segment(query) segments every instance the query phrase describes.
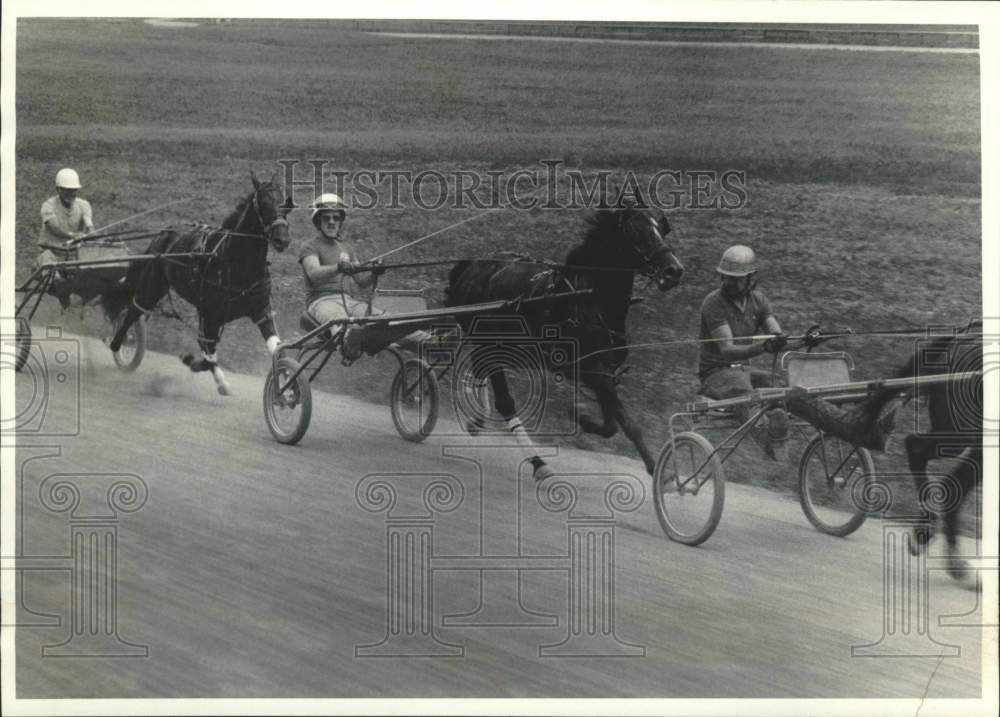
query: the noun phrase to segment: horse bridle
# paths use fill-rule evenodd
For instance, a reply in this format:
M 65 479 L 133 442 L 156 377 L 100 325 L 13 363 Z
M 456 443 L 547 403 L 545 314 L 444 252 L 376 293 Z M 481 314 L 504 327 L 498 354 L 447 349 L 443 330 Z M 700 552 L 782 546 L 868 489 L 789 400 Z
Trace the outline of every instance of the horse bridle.
M 267 184 L 257 188 L 251 196 L 251 199 L 243 215 L 252 208 L 258 222 L 264 229 L 262 234 L 258 235 L 246 235 L 249 236 L 259 236 L 270 241 L 271 235 L 275 228 L 282 225 L 287 226 L 288 223 L 284 215 L 278 212 L 274 220 L 268 224 L 265 223 L 260 211 L 258 196 L 263 187 L 271 185 Z
M 661 244 L 648 253 L 641 251 L 635 243 L 630 242 L 630 247 L 636 257 L 639 261 L 639 273 L 644 276 L 651 279 L 655 279 L 658 274 L 665 271 L 666 267 L 658 267 L 654 261 L 663 255 L 673 253 L 673 247 L 669 245 L 663 237 L 657 225 L 657 221 L 647 215 L 643 217 L 652 224 L 654 232 L 659 240 Z

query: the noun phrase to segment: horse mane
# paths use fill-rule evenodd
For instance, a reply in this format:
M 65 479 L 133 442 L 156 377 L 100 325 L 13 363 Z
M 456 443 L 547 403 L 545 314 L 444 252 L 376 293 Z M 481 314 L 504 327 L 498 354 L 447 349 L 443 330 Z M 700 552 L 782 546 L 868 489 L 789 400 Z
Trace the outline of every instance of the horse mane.
M 448 285 L 445 289 L 444 293 L 445 297 L 444 306 L 451 306 L 458 305 L 457 298 L 453 304 L 452 289 L 456 284 L 459 278 L 473 262 L 467 259 L 464 259 L 457 262 L 449 273 L 448 281 Z
M 254 192 L 240 198 L 237 205 L 233 211 L 225 217 L 222 223 L 223 228 L 232 230 L 236 228 L 242 218 L 245 214 L 246 210 L 254 195 Z

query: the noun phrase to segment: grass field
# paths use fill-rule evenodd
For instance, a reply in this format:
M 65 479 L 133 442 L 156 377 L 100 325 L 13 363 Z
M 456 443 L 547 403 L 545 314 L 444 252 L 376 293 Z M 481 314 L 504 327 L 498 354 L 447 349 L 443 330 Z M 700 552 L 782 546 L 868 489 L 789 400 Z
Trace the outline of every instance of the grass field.
M 666 296 L 651 291 L 631 317 L 631 339 L 639 343 L 697 336 L 699 301 L 717 284 L 713 269 L 723 248 L 737 242 L 753 244 L 763 258 L 760 279 L 787 330 L 796 332 L 817 321 L 828 329 L 850 326 L 857 331 L 962 323 L 981 313 L 979 69 L 977 55 L 701 47 L 630 47 L 623 44 L 405 39 L 333 31 L 299 21 L 156 28 L 137 20 L 20 20 L 17 37 L 17 262 L 21 277 L 35 254 L 39 205 L 50 194 L 54 173 L 66 164 L 80 170 L 99 225 L 172 200 L 189 200 L 141 223 L 153 227 L 190 220 L 219 221 L 250 187 L 247 171 L 270 172 L 278 159 L 328 159 L 339 169 L 511 170 L 554 157 L 584 171 L 604 169 L 647 176 L 659 169 L 735 169 L 747 172 L 749 202 L 742 210 L 675 211 L 670 214 L 687 272 L 683 285 Z M 501 212 L 397 255 L 401 261 L 481 256 L 501 247 L 559 260 L 583 229 L 580 211 Z M 655 447 L 666 437 L 666 416 L 694 392 L 694 348 L 635 350 L 623 393 Z M 413 208 L 352 213 L 346 228 L 369 255 L 380 253 L 472 214 Z M 312 232 L 304 211 L 292 217 L 293 248 L 272 260 L 279 329 L 292 335 L 304 300 L 295 250 Z M 391 361 L 379 356 L 348 369 L 332 368 L 322 380 L 327 387 L 382 402 L 389 386 Z M 267 354 L 252 324 L 229 326 L 220 350 L 224 366 L 263 375 Z M 888 374 L 912 348 L 889 338 L 856 338 L 841 346 L 854 352 L 862 378 Z M 173 352 L 194 349 L 194 323 L 152 318 L 152 348 Z M 792 480 L 789 468 L 752 459 L 731 477 L 787 488 Z M 426 288 L 431 298 L 441 298 L 445 267 L 386 277 L 386 285 Z M 624 438 L 605 443 L 577 437 L 575 444 L 630 453 Z M 883 462 L 901 469 L 898 443 Z

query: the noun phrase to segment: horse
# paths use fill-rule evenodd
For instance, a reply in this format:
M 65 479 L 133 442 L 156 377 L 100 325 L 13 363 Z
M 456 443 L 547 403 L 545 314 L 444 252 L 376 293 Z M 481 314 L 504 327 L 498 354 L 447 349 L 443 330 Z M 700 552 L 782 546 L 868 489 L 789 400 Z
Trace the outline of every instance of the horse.
M 646 206 L 638 199 L 599 209 L 587 218 L 582 243 L 570 250 L 563 265 L 555 267 L 513 254 L 502 254 L 486 259 L 460 261 L 450 270 L 444 305 L 453 307 L 492 301 L 543 298 L 517 308 L 533 340 L 552 333 L 546 329 L 554 327 L 576 345 L 578 381 L 594 393 L 602 414 L 599 421 L 582 411 L 576 419 L 581 430 L 610 439 L 620 427 L 636 448 L 648 472 L 653 475 L 655 460 L 645 443 L 641 430 L 625 409 L 617 393 L 618 373 L 627 356 L 626 322 L 636 273 L 651 279 L 662 293 L 678 285 L 685 268 L 666 237 L 671 229 L 667 216 Z M 517 440 L 531 451 L 532 443 L 517 414 L 504 369 L 497 370 L 487 351 L 481 360 L 470 362 L 474 381 L 491 383 L 495 408 Z M 541 481 L 554 473 L 537 454 L 530 458 L 535 479 Z M 465 428 L 474 433 L 485 423 L 479 416 Z M 475 318 L 462 318 L 458 323 L 467 335 Z M 557 295 L 589 289 L 591 293 L 562 298 Z M 525 341 L 517 336 L 510 341 Z
M 981 483 L 983 468 L 983 387 L 981 378 L 969 378 L 921 387 L 915 397 L 926 397 L 931 429 L 927 434 L 909 434 L 905 440 L 909 468 L 912 474 L 921 508 L 937 522 L 943 523 L 948 553 L 948 573 L 956 580 L 970 587 L 976 582 L 967 562 L 959 556 L 957 541 L 960 510 L 969 494 Z M 904 377 L 938 374 L 983 371 L 982 334 L 968 332 L 918 343 L 915 353 L 898 374 Z M 929 461 L 948 457 L 957 459 L 957 465 L 950 472 L 935 480 L 928 479 L 927 466 Z M 910 543 L 911 554 L 917 555 L 924 550 L 934 531 L 933 523 L 928 531 L 916 531 Z
M 982 480 L 983 390 L 981 378 L 971 377 L 915 386 L 913 400 L 925 400 L 930 421 L 930 432 L 908 434 L 904 440 L 907 459 L 921 511 L 932 520 L 931 525 L 914 527 L 908 550 L 915 556 L 923 553 L 935 530 L 935 523 L 943 522 L 948 552 L 947 569 L 952 578 L 970 587 L 971 572 L 967 562 L 959 556 L 957 542 L 960 511 L 967 497 Z M 895 374 L 895 378 L 905 378 L 971 372 L 982 372 L 982 334 L 972 333 L 973 323 L 966 331 L 917 341 L 912 355 Z M 871 419 L 899 397 L 899 388 L 876 389 L 866 403 L 865 412 Z M 928 462 L 940 459 L 957 459 L 957 465 L 949 472 L 931 479 L 927 471 Z M 896 409 L 885 411 L 891 415 Z
M 224 325 L 246 315 L 257 325 L 272 355 L 280 343 L 270 305 L 270 278 L 267 263 L 268 246 L 283 252 L 291 242 L 286 217 L 292 206 L 273 178 L 263 183 L 251 172 L 253 189 L 223 221 L 221 229 L 202 227 L 185 233 L 173 228 L 163 231 L 152 240 L 145 253 L 155 255 L 158 259 L 133 263 L 126 277 L 128 312 L 109 345 L 114 352 L 119 348 L 130 326 L 144 314 L 152 310 L 171 288 L 198 310 L 200 360 L 187 353 L 181 360 L 194 372 L 211 371 L 220 394 L 229 395 L 230 388 L 218 363 L 216 350 Z M 104 307 L 112 316 L 115 308 Z

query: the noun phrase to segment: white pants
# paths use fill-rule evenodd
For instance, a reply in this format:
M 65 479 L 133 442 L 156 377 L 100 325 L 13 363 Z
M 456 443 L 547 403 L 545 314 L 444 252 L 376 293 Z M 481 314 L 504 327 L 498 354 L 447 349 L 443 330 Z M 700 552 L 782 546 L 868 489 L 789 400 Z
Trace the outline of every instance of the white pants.
M 310 303 L 308 307 L 308 314 L 321 325 L 332 319 L 356 318 L 365 316 L 368 304 L 365 300 L 356 299 L 348 295 L 334 294 L 319 298 Z M 372 309 L 372 315 L 378 315 L 384 312 L 378 309 Z

